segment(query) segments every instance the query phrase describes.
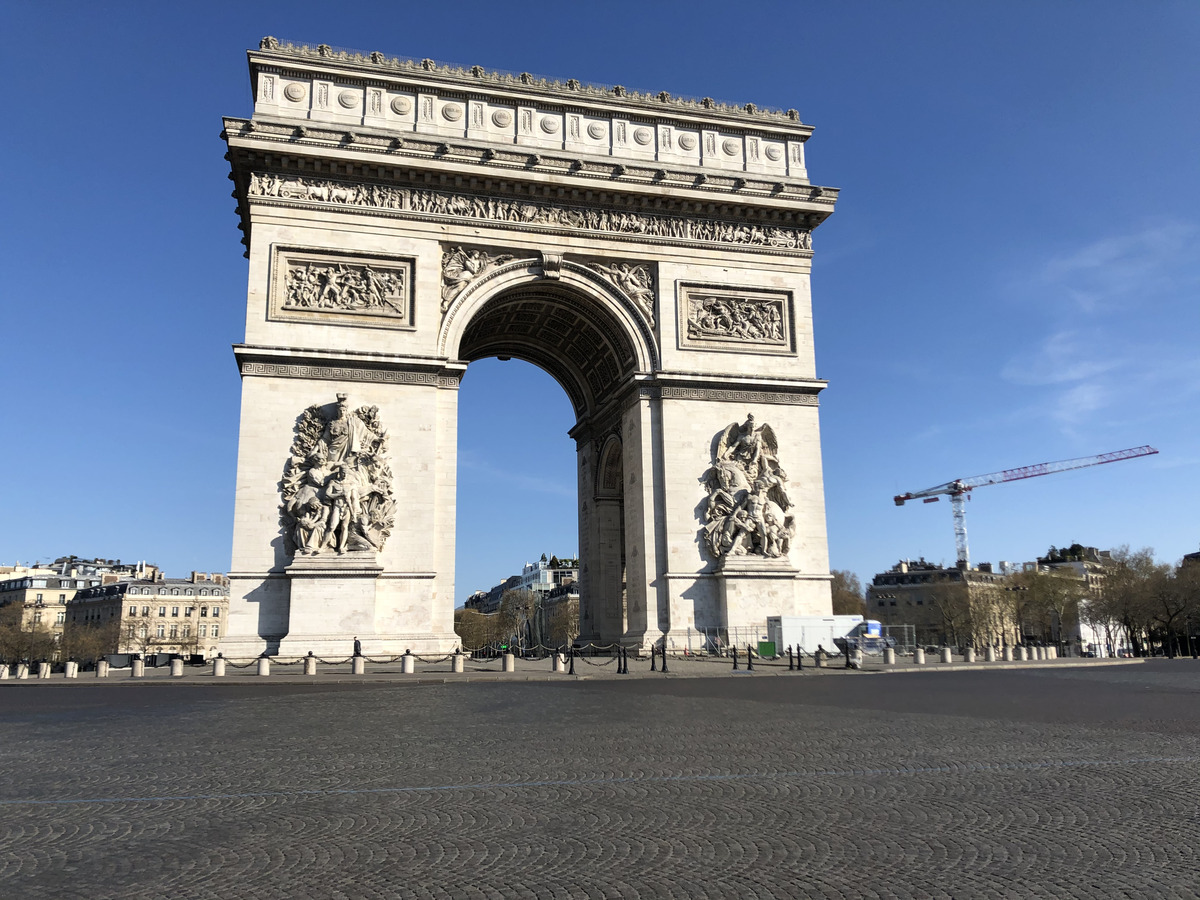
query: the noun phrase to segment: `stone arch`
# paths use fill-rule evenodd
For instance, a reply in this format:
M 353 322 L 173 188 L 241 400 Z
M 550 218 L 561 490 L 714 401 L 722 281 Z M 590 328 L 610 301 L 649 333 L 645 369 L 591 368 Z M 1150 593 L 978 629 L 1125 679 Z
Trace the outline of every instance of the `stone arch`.
M 476 278 L 454 299 L 445 312 L 438 344 L 440 354 L 468 361 L 493 356 L 514 356 L 544 368 L 563 386 L 579 419 L 598 410 L 617 388 L 637 374 L 652 373 L 659 368 L 659 353 L 651 328 L 627 297 L 586 266 L 562 260 L 550 276 L 543 258 L 523 258 L 506 263 Z

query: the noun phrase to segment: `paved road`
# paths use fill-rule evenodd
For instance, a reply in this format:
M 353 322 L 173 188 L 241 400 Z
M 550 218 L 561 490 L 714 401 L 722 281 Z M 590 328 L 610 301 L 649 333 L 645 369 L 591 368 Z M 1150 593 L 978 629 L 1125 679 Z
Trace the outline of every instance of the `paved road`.
M 1122 667 L 844 677 L 801 676 L 458 685 L 288 684 L 9 686 L 0 692 L 0 898 L 477 898 L 1116 897 L 1196 897 L 1200 891 L 1200 662 L 1181 660 Z

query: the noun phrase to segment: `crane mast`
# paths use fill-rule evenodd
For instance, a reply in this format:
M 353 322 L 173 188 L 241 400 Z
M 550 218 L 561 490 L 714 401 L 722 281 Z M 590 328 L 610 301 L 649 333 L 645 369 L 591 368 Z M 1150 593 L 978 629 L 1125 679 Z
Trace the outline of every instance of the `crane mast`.
M 910 500 L 922 499 L 926 502 L 936 502 L 943 494 L 950 497 L 954 527 L 958 565 L 963 568 L 969 568 L 969 551 L 965 515 L 965 503 L 974 488 L 1051 474 L 1139 457 L 1157 454 L 1158 450 L 1148 445 L 1081 458 L 1041 463 L 952 481 L 919 491 L 896 495 L 893 500 L 898 507 Z

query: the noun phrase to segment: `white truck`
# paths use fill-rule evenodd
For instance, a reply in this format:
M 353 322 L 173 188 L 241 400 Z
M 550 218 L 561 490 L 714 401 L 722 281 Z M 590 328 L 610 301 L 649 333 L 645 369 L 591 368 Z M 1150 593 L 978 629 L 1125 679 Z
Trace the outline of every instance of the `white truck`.
M 767 639 L 774 642 L 777 654 L 785 654 L 789 646 L 811 656 L 821 647 L 832 656 L 842 652 L 837 642 L 850 636 L 860 630 L 865 618 L 860 615 L 832 615 L 828 616 L 780 616 L 767 618 Z

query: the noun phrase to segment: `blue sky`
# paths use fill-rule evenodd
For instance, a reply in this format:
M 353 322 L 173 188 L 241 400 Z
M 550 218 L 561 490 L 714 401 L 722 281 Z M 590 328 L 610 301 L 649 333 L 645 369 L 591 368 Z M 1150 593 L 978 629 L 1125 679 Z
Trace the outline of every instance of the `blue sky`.
M 1200 253 L 1199 5 L 1192 2 L 814 3 L 353 3 L 72 4 L 10 0 L 0 10 L 8 110 L 0 141 L 3 180 L 0 386 L 7 406 L 0 462 L 8 474 L 0 512 L 0 563 L 25 562 L 71 553 L 156 561 L 172 574 L 228 568 L 240 389 L 229 344 L 242 340 L 246 273 L 219 133 L 221 116 L 251 112 L 245 53 L 262 35 L 769 106 L 796 109 L 817 128 L 807 153 L 812 180 L 843 189 L 837 213 L 816 232 L 813 285 L 818 371 L 831 385 L 823 395 L 822 423 L 831 564 L 866 577 L 904 557 L 955 558 L 948 503 L 894 507 L 891 496 L 967 475 L 1153 443 L 1159 456 L 978 490 L 967 510 L 973 560 L 1028 560 L 1052 544 L 1152 546 L 1167 561 L 1200 547 L 1200 355 Z M 489 586 L 540 554 L 576 551 L 572 422 L 566 395 L 548 376 L 522 363 L 488 360 L 470 367 L 461 394 L 457 594 Z

